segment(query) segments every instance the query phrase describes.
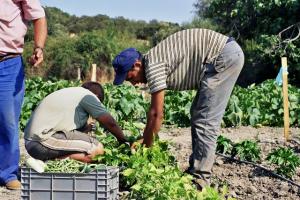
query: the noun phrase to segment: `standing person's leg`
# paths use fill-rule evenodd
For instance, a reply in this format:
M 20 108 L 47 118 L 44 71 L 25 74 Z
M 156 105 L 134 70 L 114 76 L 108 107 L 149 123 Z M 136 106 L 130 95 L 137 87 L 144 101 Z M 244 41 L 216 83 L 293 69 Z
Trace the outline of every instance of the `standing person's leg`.
M 191 120 L 192 146 L 193 152 L 190 159 L 190 166 L 189 171 L 200 179 L 209 184 L 211 174 L 211 170 L 214 162 L 215 156 L 216 142 L 222 119 L 223 116 L 234 85 L 243 66 L 244 60 L 244 55 L 239 45 L 235 42 L 231 42 L 226 44 L 220 55 L 216 60 L 216 64 L 206 64 L 206 69 L 204 77 L 201 81 L 200 88 L 198 91 L 191 108 Z
M 19 142 L 18 125 L 24 93 L 24 73 L 22 60 L 21 56 L 14 58 L 10 59 L 0 62 L 0 159 L 0 181 L 2 184 L 6 184 L 9 189 L 17 189 L 20 187 L 19 182 L 16 182 L 17 178 L 18 167 L 19 159 Z

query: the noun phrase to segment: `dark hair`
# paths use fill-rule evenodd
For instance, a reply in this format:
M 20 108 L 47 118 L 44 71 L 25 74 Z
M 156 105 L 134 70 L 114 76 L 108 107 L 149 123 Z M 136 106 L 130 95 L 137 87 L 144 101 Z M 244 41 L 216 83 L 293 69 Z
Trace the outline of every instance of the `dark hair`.
M 104 90 L 102 86 L 97 82 L 89 81 L 84 83 L 83 82 L 82 87 L 89 90 L 96 95 L 101 102 L 105 101 L 104 100 Z

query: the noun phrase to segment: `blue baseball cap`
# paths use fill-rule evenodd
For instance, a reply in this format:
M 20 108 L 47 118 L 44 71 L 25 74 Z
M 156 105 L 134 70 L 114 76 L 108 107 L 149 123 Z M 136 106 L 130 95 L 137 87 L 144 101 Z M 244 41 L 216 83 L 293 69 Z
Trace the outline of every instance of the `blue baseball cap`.
M 115 72 L 115 78 L 113 84 L 115 85 L 119 85 L 123 83 L 126 78 L 128 71 L 131 70 L 134 64 L 137 59 L 140 59 L 141 55 L 140 51 L 139 53 L 135 48 L 128 48 L 124 50 L 117 55 L 112 62 Z

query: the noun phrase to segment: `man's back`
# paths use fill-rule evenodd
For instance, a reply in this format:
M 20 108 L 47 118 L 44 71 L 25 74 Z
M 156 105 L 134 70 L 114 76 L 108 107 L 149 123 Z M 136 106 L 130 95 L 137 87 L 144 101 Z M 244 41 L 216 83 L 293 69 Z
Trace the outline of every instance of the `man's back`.
M 106 112 L 103 106 L 96 96 L 90 91 L 84 88 L 80 87 L 71 87 L 56 91 L 44 98 L 35 110 L 32 115 L 29 122 L 28 122 L 24 131 L 25 133 L 25 139 L 39 140 L 48 138 L 49 136 L 57 131 L 69 131 L 77 129 L 83 127 L 86 123 L 89 115 L 99 115 L 99 113 Z
M 197 89 L 199 86 L 200 80 L 203 75 L 203 64 L 212 62 L 217 57 L 227 41 L 228 37 L 224 35 L 208 29 L 189 29 L 177 32 L 171 35 L 159 43 L 146 54 L 146 67 L 145 69 L 147 81 L 150 88 L 150 92 L 153 93 L 159 90 L 164 89 L 184 90 L 191 89 Z

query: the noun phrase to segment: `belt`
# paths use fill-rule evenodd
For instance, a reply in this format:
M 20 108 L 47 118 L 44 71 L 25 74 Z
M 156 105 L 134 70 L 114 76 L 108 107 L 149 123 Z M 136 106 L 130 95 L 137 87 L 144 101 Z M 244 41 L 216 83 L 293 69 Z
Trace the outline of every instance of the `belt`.
M 5 55 L 0 55 L 0 62 L 4 61 L 11 58 L 14 58 L 21 55 L 22 54 L 14 53 L 10 53 Z
M 226 40 L 226 44 L 230 42 L 235 41 L 234 37 L 228 37 L 227 42 Z

